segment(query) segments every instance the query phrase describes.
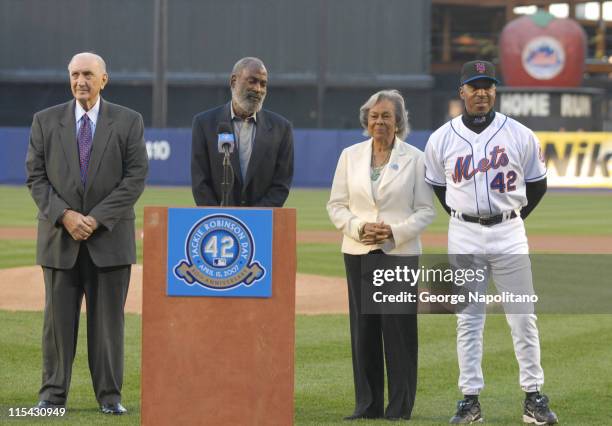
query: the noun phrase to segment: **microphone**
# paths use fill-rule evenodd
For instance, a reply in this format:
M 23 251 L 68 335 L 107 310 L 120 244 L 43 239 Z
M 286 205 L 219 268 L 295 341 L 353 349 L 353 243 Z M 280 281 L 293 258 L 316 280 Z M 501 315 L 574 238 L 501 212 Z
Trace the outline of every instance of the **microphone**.
M 218 138 L 218 142 L 217 144 L 219 153 L 229 154 L 233 153 L 235 145 L 235 141 L 233 133 L 229 123 L 225 122 L 219 123 L 217 128 Z
M 223 159 L 223 178 L 221 184 L 222 197 L 220 206 L 229 206 L 230 194 L 233 190 L 234 180 L 234 174 L 230 159 L 230 154 L 234 151 L 235 141 L 233 132 L 228 122 L 220 122 L 217 127 L 218 139 L 217 144 L 218 148 L 218 152 L 224 154 Z

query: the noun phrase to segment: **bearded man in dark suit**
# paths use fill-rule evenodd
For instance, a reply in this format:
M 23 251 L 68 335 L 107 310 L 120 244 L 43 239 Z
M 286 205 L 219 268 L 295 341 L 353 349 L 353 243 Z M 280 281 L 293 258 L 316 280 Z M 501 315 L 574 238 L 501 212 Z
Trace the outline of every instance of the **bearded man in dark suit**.
M 99 94 L 109 81 L 105 63 L 101 56 L 87 52 L 74 55 L 68 66 L 73 100 L 41 111 L 34 115 L 26 162 L 27 185 L 39 210 L 38 219 L 37 263 L 42 266 L 45 285 L 45 305 L 42 348 L 43 356 L 43 371 L 38 408 L 65 407 L 69 389 L 73 362 L 76 350 L 81 303 L 84 295 L 87 307 L 87 337 L 89 366 L 96 398 L 104 414 L 124 414 L 126 410 L 121 403 L 124 350 L 124 307 L 127 296 L 131 264 L 136 263 L 135 242 L 134 205 L 143 191 L 148 168 L 148 161 L 143 135 L 143 121 L 141 115 L 127 108 L 103 100 Z
M 234 182 L 233 189 L 229 195 L 227 206 L 240 206 L 282 207 L 288 195 L 293 176 L 293 137 L 291 124 L 282 116 L 262 108 L 267 90 L 268 74 L 265 66 L 259 58 L 247 57 L 241 59 L 234 65 L 230 79 L 232 98 L 228 103 L 196 115 L 193 120 L 191 173 L 192 177 L 192 192 L 197 206 L 220 206 L 222 198 L 223 163 L 223 155 L 218 152 L 217 141 L 219 123 L 227 123 L 232 129 L 236 143 L 236 148 L 231 156 L 231 162 L 234 174 Z

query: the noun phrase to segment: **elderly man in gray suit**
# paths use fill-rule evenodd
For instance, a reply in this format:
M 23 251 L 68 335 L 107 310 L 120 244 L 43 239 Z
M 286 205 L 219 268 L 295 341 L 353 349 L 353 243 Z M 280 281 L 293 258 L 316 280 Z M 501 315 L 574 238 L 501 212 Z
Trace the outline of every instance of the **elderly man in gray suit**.
M 135 242 L 134 205 L 143 191 L 148 168 L 147 154 L 143 137 L 143 121 L 141 115 L 127 108 L 104 101 L 99 94 L 109 81 L 105 63 L 100 56 L 88 52 L 75 55 L 67 66 L 74 100 L 40 111 L 34 115 L 26 162 L 27 185 L 39 210 L 38 219 L 37 263 L 42 266 L 45 285 L 45 306 L 42 347 L 43 357 L 43 371 L 38 408 L 65 407 L 69 389 L 72 367 L 76 350 L 81 301 L 86 296 L 88 359 L 95 394 L 102 412 L 108 414 L 122 414 L 127 411 L 121 404 L 124 349 L 124 307 L 128 290 L 131 264 L 136 263 Z

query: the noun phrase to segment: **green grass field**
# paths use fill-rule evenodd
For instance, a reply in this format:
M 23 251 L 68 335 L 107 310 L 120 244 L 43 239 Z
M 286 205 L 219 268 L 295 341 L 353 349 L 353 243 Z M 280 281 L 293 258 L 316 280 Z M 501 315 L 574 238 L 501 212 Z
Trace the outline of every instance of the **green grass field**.
M 539 318 L 543 363 L 546 375 L 546 389 L 563 424 L 588 425 L 609 424 L 612 401 L 612 383 L 609 378 L 609 370 L 612 365 L 612 321 L 609 316 L 587 315 L 574 316 L 544 315 Z M 353 391 L 347 317 L 334 315 L 298 316 L 296 331 L 296 358 L 295 421 L 297 425 L 343 425 L 342 416 L 350 414 L 353 406 Z M 455 351 L 454 317 L 445 315 L 421 315 L 419 321 L 419 383 L 412 424 L 421 425 L 445 424 L 452 414 L 458 394 L 456 387 L 457 367 Z M 1 333 L 0 372 L 0 424 L 8 420 L 8 407 L 30 407 L 35 401 L 40 379 L 40 333 L 42 326 L 42 313 L 0 312 Z M 87 366 L 83 317 L 79 347 L 74 369 L 67 416 L 60 421 L 46 422 L 57 424 L 139 424 L 140 376 L 140 316 L 128 314 L 126 324 L 126 362 L 123 399 L 130 413 L 120 418 L 103 416 L 97 412 Z M 487 320 L 483 368 L 487 386 L 481 397 L 486 423 L 511 425 L 520 423 L 522 394 L 517 382 L 518 371 L 507 326 L 503 315 L 490 315 Z M 356 424 L 389 424 L 384 421 L 361 421 Z M 22 419 L 17 424 L 28 423 Z
M 581 192 L 564 192 L 550 191 L 526 222 L 528 234 L 587 235 L 612 235 L 612 192 L 585 193 Z M 296 189 L 291 191 L 286 207 L 296 208 L 298 212 L 298 230 L 334 230 L 328 218 L 325 206 L 329 196 L 329 189 Z M 28 227 L 35 226 L 36 208 L 25 186 L 18 187 L 0 185 L 0 227 Z M 147 187 L 136 206 L 137 220 L 137 227 L 142 227 L 142 212 L 144 206 L 185 206 L 190 207 L 194 205 L 190 187 Z M 438 212 L 436 219 L 428 228 L 428 232 L 447 232 L 448 217 L 436 201 Z
M 31 407 L 35 402 L 40 381 L 42 313 L 0 311 L 0 424 L 139 424 L 140 372 L 140 315 L 126 315 L 126 357 L 124 401 L 130 412 L 126 417 L 109 417 L 98 414 L 87 367 L 85 317 L 81 322 L 81 337 L 74 369 L 67 418 L 39 420 L 8 418 L 8 407 Z M 539 315 L 539 325 L 542 348 L 542 362 L 546 375 L 545 390 L 551 398 L 551 404 L 563 424 L 588 425 L 611 424 L 612 384 L 609 372 L 612 367 L 612 315 Z M 296 359 L 295 420 L 297 425 L 343 425 L 342 417 L 351 413 L 353 406 L 353 390 L 347 317 L 338 315 L 298 316 L 296 332 Z M 458 397 L 454 315 L 420 315 L 419 320 L 419 384 L 412 424 L 421 425 L 445 424 L 453 413 Z M 487 386 L 481 397 L 486 423 L 505 425 L 520 424 L 523 395 L 518 385 L 518 370 L 507 325 L 503 316 L 491 314 L 486 321 L 484 367 Z M 609 193 L 550 192 L 527 222 L 528 235 L 612 235 L 612 198 Z M 337 244 L 308 243 L 298 245 L 298 268 L 300 272 L 337 276 L 344 276 L 342 257 Z M 298 209 L 298 230 L 333 230 L 325 212 L 328 190 L 294 190 L 287 205 Z M 25 188 L 0 186 L 0 227 L 35 227 L 36 209 Z M 189 188 L 147 188 L 137 206 L 138 226 L 142 224 L 142 209 L 145 205 L 189 206 L 193 205 Z M 35 241 L 0 240 L 0 268 L 34 264 Z M 446 232 L 447 215 L 440 211 L 436 220 L 427 231 Z M 361 421 L 356 424 L 388 424 L 382 421 L 373 422 Z
M 534 213 L 526 221 L 528 235 L 612 235 L 612 195 L 608 192 L 595 193 L 565 192 L 550 191 L 545 197 Z M 298 231 L 335 231 L 328 218 L 325 206 L 329 196 L 329 191 L 325 189 L 311 190 L 300 189 L 292 191 L 286 206 L 296 208 L 298 213 Z M 36 208 L 25 187 L 0 186 L 0 227 L 36 227 Z M 299 243 L 298 248 L 298 271 L 302 273 L 316 273 L 335 276 L 343 276 L 342 258 L 337 244 L 321 243 Z M 147 187 L 136 207 L 137 227 L 142 227 L 143 206 L 194 206 L 190 188 L 182 187 Z M 35 241 L 0 240 L 0 268 L 31 265 L 35 258 Z M 438 213 L 434 222 L 427 228 L 427 232 L 447 232 L 448 216 L 435 201 Z M 439 253 L 441 248 L 424 247 L 427 253 Z M 141 258 L 141 246 L 139 242 L 138 247 L 139 261 Z

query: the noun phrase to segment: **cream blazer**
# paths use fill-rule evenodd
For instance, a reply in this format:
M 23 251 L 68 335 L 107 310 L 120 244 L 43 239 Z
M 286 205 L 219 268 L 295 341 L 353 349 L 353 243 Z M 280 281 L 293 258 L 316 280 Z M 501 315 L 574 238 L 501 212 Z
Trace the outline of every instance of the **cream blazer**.
M 372 139 L 348 147 L 342 152 L 337 165 L 327 209 L 330 219 L 336 227 L 343 232 L 342 252 L 355 255 L 364 254 L 379 247 L 387 254 L 406 255 L 421 255 L 422 249 L 419 235 L 433 220 L 435 216 L 432 188 L 425 180 L 424 153 L 397 138 L 388 163 L 379 183 L 377 201 L 373 199 L 370 172 L 372 145 Z M 393 239 L 377 246 L 363 244 L 359 240 L 358 229 L 367 222 L 381 222 L 392 226 Z

